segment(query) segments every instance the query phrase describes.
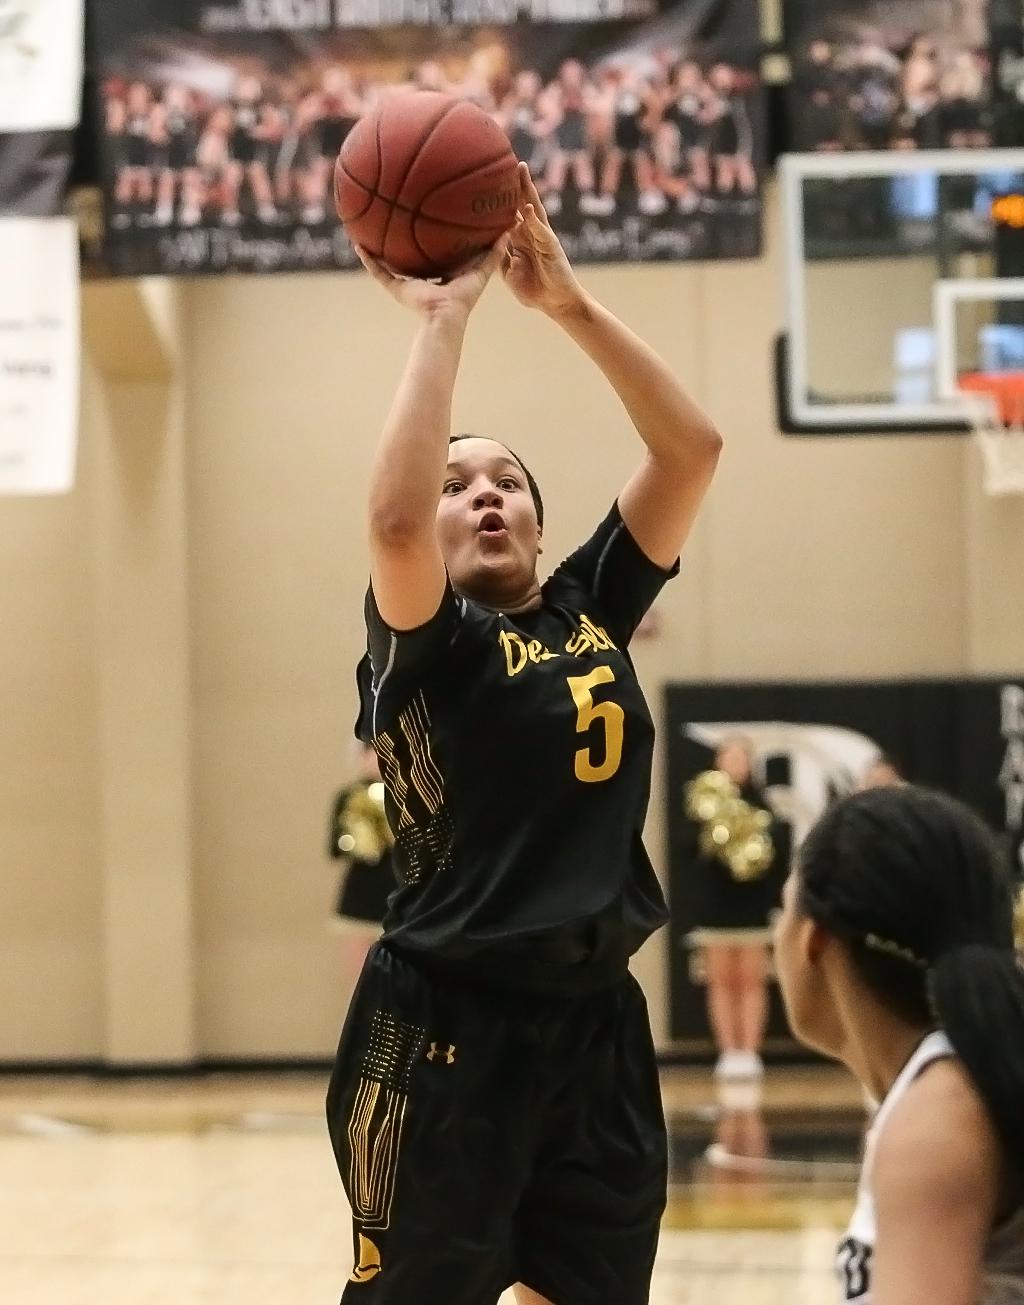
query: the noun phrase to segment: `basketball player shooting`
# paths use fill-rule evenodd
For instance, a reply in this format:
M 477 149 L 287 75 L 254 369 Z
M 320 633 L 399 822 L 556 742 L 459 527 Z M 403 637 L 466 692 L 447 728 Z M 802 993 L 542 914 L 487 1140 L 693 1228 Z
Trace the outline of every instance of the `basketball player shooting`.
M 519 165 L 519 211 L 510 233 L 445 284 L 396 277 L 362 250 L 366 270 L 421 321 L 373 463 L 369 502 L 371 585 L 365 602 L 372 681 L 360 716 L 381 760 L 399 889 L 390 902 L 383 938 L 368 957 L 343 1031 L 327 1104 L 332 1143 L 353 1214 L 355 1261 L 345 1305 L 492 1305 L 514 1283 L 520 1305 L 645 1305 L 666 1195 L 666 1140 L 656 1063 L 644 996 L 628 970 L 629 958 L 666 918 L 666 903 L 640 839 L 649 795 L 654 727 L 626 649 L 637 625 L 669 577 L 715 470 L 721 438 L 657 355 L 580 286 L 550 225 L 527 168 Z M 591 537 L 542 583 L 536 575 L 545 515 L 539 488 L 517 453 L 493 437 L 450 435 L 452 398 L 469 318 L 497 269 L 514 297 L 560 326 L 603 372 L 645 446 L 643 460 Z

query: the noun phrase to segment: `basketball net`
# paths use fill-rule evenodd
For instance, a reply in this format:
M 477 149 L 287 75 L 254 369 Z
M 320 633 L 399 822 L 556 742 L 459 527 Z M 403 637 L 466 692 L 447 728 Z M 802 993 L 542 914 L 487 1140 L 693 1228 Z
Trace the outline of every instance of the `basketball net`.
M 983 485 L 986 494 L 993 497 L 1024 496 L 1024 373 L 973 374 L 961 377 L 959 383 L 966 413 L 983 458 Z

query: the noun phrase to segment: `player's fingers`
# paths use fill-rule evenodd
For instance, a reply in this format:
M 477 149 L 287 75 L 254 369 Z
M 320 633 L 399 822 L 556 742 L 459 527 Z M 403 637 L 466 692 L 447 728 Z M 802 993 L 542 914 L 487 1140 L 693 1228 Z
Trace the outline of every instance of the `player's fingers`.
M 513 241 L 520 250 L 524 252 L 535 249 L 537 241 L 537 235 L 542 229 L 532 205 L 526 203 L 522 210 L 518 212 L 516 224 L 511 233 Z
M 532 205 L 538 219 L 544 226 L 551 226 L 538 190 L 534 182 L 528 166 L 525 162 L 520 162 L 518 171 L 521 200 L 520 207 L 524 209 Z
M 382 285 L 390 287 L 396 279 L 380 261 L 359 245 L 355 245 L 354 250 L 362 265 L 375 281 Z
M 451 285 L 457 282 L 463 282 L 482 274 L 485 280 L 489 279 L 501 260 L 504 246 L 504 237 L 502 237 L 491 246 L 475 254 L 444 277 L 442 283 Z
M 503 236 L 491 246 L 489 250 L 483 255 L 479 264 L 480 270 L 484 272 L 488 278 L 492 275 L 499 265 L 504 255 L 506 246 L 505 236 Z
M 527 203 L 525 210 L 525 227 L 532 247 L 536 248 L 540 242 L 550 241 L 553 235 L 549 224 L 545 221 L 532 203 Z

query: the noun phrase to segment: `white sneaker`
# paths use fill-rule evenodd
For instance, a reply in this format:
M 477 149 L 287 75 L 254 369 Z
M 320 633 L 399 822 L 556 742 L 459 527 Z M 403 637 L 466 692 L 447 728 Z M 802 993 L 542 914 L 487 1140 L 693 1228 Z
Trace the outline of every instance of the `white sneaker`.
M 587 192 L 580 197 L 580 211 L 584 214 L 590 216 L 609 216 L 615 211 L 615 201 L 613 196 L 607 195 L 597 195 L 591 192 Z
M 764 1067 L 760 1057 L 756 1053 L 737 1050 L 728 1050 L 721 1055 L 716 1065 L 714 1073 L 716 1080 L 730 1082 L 756 1080 L 764 1076 Z
M 561 212 L 562 206 L 562 198 L 559 192 L 550 192 L 542 197 L 544 208 L 548 215 L 552 216 L 557 215 Z
M 650 190 L 642 193 L 639 197 L 638 206 L 641 213 L 648 216 L 657 216 L 665 212 L 668 202 L 662 191 Z
M 743 1076 L 737 1072 L 742 1062 L 743 1053 L 735 1050 L 728 1050 L 721 1053 L 714 1069 L 714 1077 L 720 1081 L 731 1081 Z

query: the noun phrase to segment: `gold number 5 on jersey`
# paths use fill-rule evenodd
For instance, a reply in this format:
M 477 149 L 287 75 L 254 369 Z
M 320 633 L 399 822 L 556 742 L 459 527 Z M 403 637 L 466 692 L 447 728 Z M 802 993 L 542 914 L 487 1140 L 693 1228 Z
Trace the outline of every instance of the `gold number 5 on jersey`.
M 596 685 L 614 682 L 614 673 L 610 667 L 599 666 L 585 676 L 567 677 L 567 682 L 578 711 L 577 733 L 586 734 L 594 723 L 601 722 L 604 727 L 604 758 L 600 765 L 594 765 L 591 746 L 578 750 L 575 755 L 575 773 L 578 780 L 587 783 L 605 782 L 616 773 L 621 763 L 623 744 L 624 710 L 615 702 L 594 703 L 591 691 Z

